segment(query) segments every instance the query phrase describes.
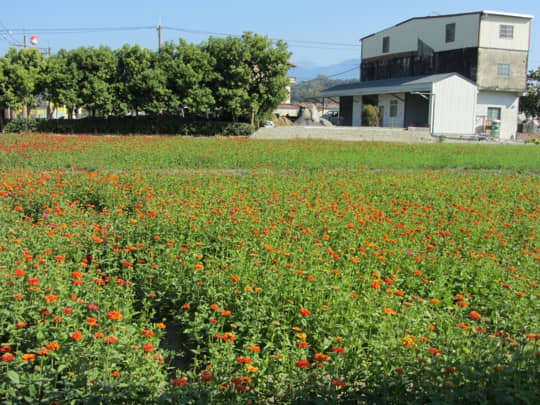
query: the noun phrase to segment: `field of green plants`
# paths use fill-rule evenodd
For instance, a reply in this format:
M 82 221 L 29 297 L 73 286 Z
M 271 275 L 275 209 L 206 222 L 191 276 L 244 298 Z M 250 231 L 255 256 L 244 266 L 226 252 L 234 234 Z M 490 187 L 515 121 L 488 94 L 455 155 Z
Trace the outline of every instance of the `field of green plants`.
M 533 146 L 447 145 L 418 145 L 316 141 L 257 141 L 246 139 L 24 135 L 0 135 L 0 403 L 62 404 L 67 403 L 295 403 L 535 403 L 540 396 L 539 373 L 540 186 L 540 148 Z

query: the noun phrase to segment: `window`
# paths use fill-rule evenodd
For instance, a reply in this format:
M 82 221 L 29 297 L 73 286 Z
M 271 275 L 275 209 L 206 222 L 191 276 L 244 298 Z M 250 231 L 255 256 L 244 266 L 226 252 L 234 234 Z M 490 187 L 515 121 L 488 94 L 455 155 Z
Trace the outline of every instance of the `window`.
M 397 100 L 391 100 L 390 103 L 390 107 L 389 116 L 392 117 L 396 117 L 397 115 L 398 106 L 397 104 Z
M 510 64 L 502 63 L 497 63 L 497 76 L 502 77 L 510 77 L 511 70 L 510 68 Z
M 514 30 L 512 29 L 514 28 L 513 25 L 509 25 L 501 24 L 499 27 L 499 38 L 501 38 L 512 39 Z
M 389 43 L 390 39 L 387 35 L 386 37 L 383 37 L 382 50 L 383 53 L 385 53 L 389 52 Z
M 455 40 L 455 23 L 448 23 L 450 24 L 446 24 L 445 33 L 445 42 L 447 43 L 456 41 Z
M 501 108 L 499 107 L 488 107 L 488 111 L 487 114 L 488 120 L 492 121 L 495 120 L 500 120 L 501 116 Z

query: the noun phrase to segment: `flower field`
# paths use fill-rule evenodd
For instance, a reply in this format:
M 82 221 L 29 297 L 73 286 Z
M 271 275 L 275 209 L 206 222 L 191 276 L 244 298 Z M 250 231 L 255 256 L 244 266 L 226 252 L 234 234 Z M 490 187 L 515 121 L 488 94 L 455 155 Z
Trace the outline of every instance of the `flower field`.
M 534 403 L 539 396 L 539 356 L 540 202 L 539 151 L 532 147 L 366 144 L 165 138 L 3 135 L 0 143 L 0 403 L 61 403 Z

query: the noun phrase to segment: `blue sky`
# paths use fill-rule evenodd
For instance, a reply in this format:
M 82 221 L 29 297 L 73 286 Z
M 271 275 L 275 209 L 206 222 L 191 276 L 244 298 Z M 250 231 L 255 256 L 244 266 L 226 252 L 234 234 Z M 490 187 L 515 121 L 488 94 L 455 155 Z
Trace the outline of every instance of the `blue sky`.
M 326 1 L 318 0 L 277 0 L 261 2 L 252 0 L 180 0 L 130 1 L 116 0 L 70 1 L 60 0 L 50 1 L 36 0 L 14 1 L 3 0 L 0 16 L 0 54 L 4 54 L 12 42 L 22 42 L 24 33 L 29 37 L 36 34 L 40 40 L 38 47 L 51 47 L 53 53 L 62 48 L 71 49 L 80 46 L 93 46 L 106 45 L 112 48 L 120 48 L 124 43 L 137 44 L 146 48 L 157 49 L 158 41 L 155 27 L 161 22 L 162 26 L 178 29 L 163 29 L 163 41 L 176 41 L 180 36 L 191 43 L 199 43 L 208 39 L 209 33 L 238 35 L 248 30 L 275 39 L 286 40 L 292 53 L 291 61 L 299 65 L 308 66 L 312 64 L 323 66 L 335 64 L 349 59 L 360 58 L 360 38 L 412 17 L 486 10 L 494 10 L 534 15 L 531 33 L 531 49 L 529 57 L 529 68 L 540 67 L 540 2 L 531 0 L 515 0 L 511 2 L 495 0 L 485 1 L 407 1 L 365 2 L 357 0 Z M 127 27 L 140 29 L 94 32 L 81 32 L 87 28 L 123 28 Z M 76 32 L 64 33 L 57 30 L 76 28 Z

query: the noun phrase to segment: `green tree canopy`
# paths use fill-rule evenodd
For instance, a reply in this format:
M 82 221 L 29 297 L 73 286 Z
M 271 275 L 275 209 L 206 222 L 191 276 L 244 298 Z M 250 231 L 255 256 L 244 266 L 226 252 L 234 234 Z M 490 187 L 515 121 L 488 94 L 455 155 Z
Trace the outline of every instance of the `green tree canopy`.
M 527 90 L 527 95 L 520 98 L 520 111 L 524 113 L 529 117 L 540 117 L 540 67 L 535 71 L 530 71 L 528 75 Z

